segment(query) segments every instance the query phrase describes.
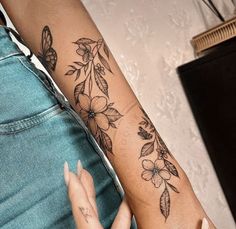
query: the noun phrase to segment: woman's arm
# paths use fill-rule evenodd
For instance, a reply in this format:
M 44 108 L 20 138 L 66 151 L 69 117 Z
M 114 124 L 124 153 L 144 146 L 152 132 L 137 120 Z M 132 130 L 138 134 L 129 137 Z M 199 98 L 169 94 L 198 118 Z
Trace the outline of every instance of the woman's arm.
M 136 217 L 139 228 L 200 228 L 201 220 L 206 215 L 195 195 L 184 172 L 167 148 L 133 92 L 113 57 L 100 33 L 81 2 L 77 0 L 50 0 L 46 1 L 36 0 L 24 0 L 20 1 L 8 0 L 2 0 L 3 5 L 20 34 L 31 49 L 38 57 L 75 110 L 79 113 L 112 164 L 119 178 L 126 193 L 127 199 L 133 212 Z M 211 228 L 215 227 L 211 223 Z

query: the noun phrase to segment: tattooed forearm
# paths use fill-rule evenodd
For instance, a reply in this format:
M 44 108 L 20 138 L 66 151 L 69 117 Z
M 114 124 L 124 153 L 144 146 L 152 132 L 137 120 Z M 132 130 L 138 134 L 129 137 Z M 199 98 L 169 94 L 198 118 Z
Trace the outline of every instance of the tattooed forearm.
M 75 81 L 78 81 L 74 89 L 74 98 L 76 106 L 79 108 L 79 112 L 83 120 L 89 128 L 98 143 L 104 151 L 105 154 L 109 153 L 113 154 L 112 145 L 112 140 L 106 132 L 111 128 L 117 128 L 115 122 L 122 117 L 118 110 L 114 108 L 114 103 L 108 102 L 109 98 L 109 89 L 106 77 L 107 73 L 113 74 L 108 62 L 109 58 L 109 50 L 103 39 L 96 41 L 89 38 L 80 38 L 76 42 L 72 42 L 77 46 L 76 52 L 78 55 L 78 60 L 74 61 L 72 65 L 69 65 L 69 68 L 65 75 L 71 75 L 75 76 Z M 95 86 L 98 88 L 101 94 L 96 96 L 92 95 Z
M 162 140 L 148 116 L 142 108 L 140 108 L 143 114 L 142 120 L 139 124 L 139 130 L 138 134 L 144 141 L 148 141 L 142 146 L 139 158 L 147 157 L 150 155 L 156 154 L 155 159 L 153 160 L 143 159 L 142 162 L 143 171 L 141 175 L 142 179 L 147 181 L 151 181 L 156 188 L 160 188 L 162 186 L 164 189 L 160 197 L 160 210 L 162 215 L 167 219 L 170 213 L 170 195 L 169 190 L 179 193 L 178 189 L 173 185 L 169 182 L 172 175 L 179 178 L 178 172 L 175 166 L 169 161 L 169 157 L 173 157 Z
M 75 77 L 74 97 L 74 103 L 81 117 L 103 150 L 105 154 L 113 154 L 112 140 L 108 134 L 108 130 L 117 128 L 116 123 L 123 115 L 114 107 L 114 103 L 110 102 L 109 93 L 109 88 L 107 80 L 108 76 L 113 73 L 109 63 L 110 52 L 104 40 L 100 39 L 96 41 L 89 38 L 79 38 L 77 41 L 73 42 L 78 59 L 69 65 L 65 75 Z M 170 214 L 170 190 L 176 193 L 180 193 L 170 180 L 174 177 L 179 178 L 179 174 L 174 164 L 171 162 L 173 158 L 145 111 L 140 107 L 143 116 L 139 124 L 138 136 L 144 141 L 140 151 L 139 159 L 143 159 L 141 163 L 143 170 L 140 177 L 146 181 L 151 181 L 155 188 L 162 192 L 159 203 L 161 214 L 167 219 Z M 48 26 L 45 26 L 42 32 L 41 49 L 41 53 L 38 54 L 38 58 L 50 73 L 55 70 L 57 61 L 57 54 L 52 46 L 53 42 L 52 35 Z M 86 208 L 80 207 L 79 208 L 87 223 L 91 216 Z
M 41 52 L 39 52 L 37 56 L 40 61 L 47 70 L 50 73 L 55 70 L 56 66 L 57 58 L 57 54 L 54 48 L 52 48 L 53 40 L 52 35 L 48 26 L 45 26 L 42 31 L 41 44 Z
M 86 222 L 88 223 L 88 221 L 89 217 L 93 217 L 92 216 L 88 208 L 80 207 L 79 208 L 79 209 L 83 216 Z

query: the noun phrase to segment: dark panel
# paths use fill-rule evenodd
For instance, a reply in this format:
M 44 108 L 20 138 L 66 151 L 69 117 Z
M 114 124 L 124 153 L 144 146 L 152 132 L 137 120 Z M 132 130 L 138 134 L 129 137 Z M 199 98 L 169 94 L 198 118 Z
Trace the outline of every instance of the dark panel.
M 193 112 L 209 154 L 229 204 L 235 219 L 236 217 L 236 40 L 234 39 L 226 43 L 223 47 L 219 47 L 207 55 L 187 64 L 179 67 L 178 72 L 183 86 Z

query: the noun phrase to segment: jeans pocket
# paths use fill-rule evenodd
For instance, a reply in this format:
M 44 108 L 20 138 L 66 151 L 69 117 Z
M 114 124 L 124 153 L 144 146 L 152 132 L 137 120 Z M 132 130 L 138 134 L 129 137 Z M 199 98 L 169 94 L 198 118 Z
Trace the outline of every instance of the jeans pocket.
M 12 121 L 7 123 L 4 123 L 0 124 L 0 135 L 6 135 L 15 134 L 24 130 L 29 129 L 46 121 L 56 115 L 62 112 L 64 112 L 63 111 L 58 104 L 55 105 L 45 110 L 34 115 L 17 120 Z

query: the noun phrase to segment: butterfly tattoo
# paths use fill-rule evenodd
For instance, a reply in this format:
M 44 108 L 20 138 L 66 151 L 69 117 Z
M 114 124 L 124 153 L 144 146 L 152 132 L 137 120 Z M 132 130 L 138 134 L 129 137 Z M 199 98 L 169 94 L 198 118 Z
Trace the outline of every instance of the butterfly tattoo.
M 39 52 L 37 56 L 40 61 L 43 65 L 48 71 L 50 73 L 55 70 L 56 65 L 57 61 L 57 55 L 56 51 L 52 47 L 53 40 L 52 35 L 48 26 L 45 26 L 42 31 L 41 46 L 41 53 Z

